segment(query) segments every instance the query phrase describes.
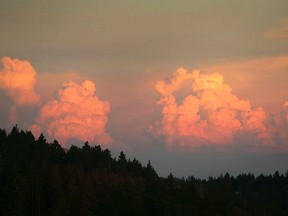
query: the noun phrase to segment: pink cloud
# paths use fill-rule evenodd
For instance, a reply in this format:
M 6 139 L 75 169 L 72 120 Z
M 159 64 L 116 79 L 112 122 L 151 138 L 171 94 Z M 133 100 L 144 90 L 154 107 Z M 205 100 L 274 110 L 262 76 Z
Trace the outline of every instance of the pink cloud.
M 222 75 L 218 73 L 208 74 L 202 74 L 196 70 L 189 72 L 182 68 L 176 71 L 168 81 L 160 80 L 156 82 L 155 88 L 161 96 L 157 104 L 161 110 L 161 117 L 154 124 L 149 127 L 150 132 L 156 137 L 163 138 L 168 149 L 176 148 L 193 150 L 198 147 L 205 145 L 223 147 L 232 146 L 237 142 L 239 135 L 249 137 L 250 143 L 260 143 L 264 146 L 272 146 L 275 144 L 269 132 L 266 124 L 267 116 L 262 107 L 252 107 L 249 101 L 238 98 L 232 91 L 231 87 L 225 83 Z M 190 91 L 182 100 L 178 96 L 177 91 L 181 91 L 181 86 L 185 82 L 189 82 L 190 86 Z
M 86 80 L 80 84 L 75 83 L 71 81 L 66 83 L 63 83 L 61 88 L 58 91 L 56 97 L 46 102 L 41 109 L 35 121 L 35 123 L 32 127 L 32 131 L 37 135 L 41 132 L 43 132 L 51 138 L 55 138 L 61 143 L 66 144 L 71 139 L 77 139 L 81 141 L 88 141 L 91 143 L 106 145 L 113 143 L 114 141 L 106 131 L 106 125 L 108 118 L 108 114 L 110 111 L 110 106 L 109 102 L 100 100 L 95 94 L 96 88 L 94 83 L 90 80 Z
M 16 59 L 12 59 L 8 57 L 1 58 L 1 61 L 4 67 L 0 71 L 0 88 L 4 90 L 6 94 L 10 97 L 14 104 L 9 114 L 11 119 L 14 124 L 17 119 L 17 107 L 21 105 L 34 104 L 38 103 L 41 97 L 35 92 L 36 72 L 32 65 L 27 61 Z
M 233 86 L 233 92 L 243 98 L 249 98 L 253 105 L 254 106 L 262 106 L 267 112 L 275 114 L 279 112 L 281 107 L 278 105 L 287 99 L 288 85 L 287 86 L 288 75 L 288 56 L 283 56 L 269 57 L 246 60 L 231 61 L 222 63 L 198 65 L 198 66 L 204 74 L 208 74 L 212 72 L 220 72 L 225 79 L 226 82 Z

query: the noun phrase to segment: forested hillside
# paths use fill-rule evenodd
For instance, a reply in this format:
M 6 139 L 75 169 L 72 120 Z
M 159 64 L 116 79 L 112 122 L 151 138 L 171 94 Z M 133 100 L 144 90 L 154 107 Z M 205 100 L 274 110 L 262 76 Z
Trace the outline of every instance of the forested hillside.
M 36 140 L 30 131 L 24 131 L 14 127 L 10 133 L 0 129 L 0 215 L 62 215 L 160 215 L 232 215 L 259 215 L 263 216 L 268 215 L 275 216 L 288 215 L 288 171 L 285 175 L 277 173 L 267 176 L 261 175 L 256 177 L 252 174 L 243 174 L 236 177 L 231 176 L 227 173 L 219 177 L 206 180 L 196 179 L 192 176 L 186 179 L 175 178 L 172 174 L 165 178 L 158 176 L 150 162 L 146 165 L 142 165 L 137 159 L 127 159 L 122 151 L 118 158 L 113 158 L 110 151 L 99 146 L 91 146 L 86 142 L 81 148 L 74 146 L 67 150 L 62 148 L 60 144 L 56 141 L 49 143 L 42 134 Z

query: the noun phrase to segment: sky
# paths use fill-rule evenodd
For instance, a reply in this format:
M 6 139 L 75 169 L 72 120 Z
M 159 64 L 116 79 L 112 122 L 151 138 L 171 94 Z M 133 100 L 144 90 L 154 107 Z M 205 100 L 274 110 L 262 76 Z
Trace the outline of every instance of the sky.
M 178 177 L 191 175 L 202 178 L 228 172 L 234 175 L 245 172 L 270 174 L 278 170 L 283 173 L 287 171 L 288 151 L 288 0 L 233 0 L 182 1 L 164 0 L 153 1 L 127 0 L 120 1 L 40 0 L 0 0 L 0 127 L 9 130 L 16 124 L 24 130 L 31 130 L 37 138 L 42 131 L 49 141 L 58 140 L 64 148 L 69 148 L 72 144 L 80 146 L 85 142 L 111 149 L 116 158 L 121 149 L 131 158 L 136 157 L 145 165 L 149 159 L 159 175 L 166 176 L 171 172 Z

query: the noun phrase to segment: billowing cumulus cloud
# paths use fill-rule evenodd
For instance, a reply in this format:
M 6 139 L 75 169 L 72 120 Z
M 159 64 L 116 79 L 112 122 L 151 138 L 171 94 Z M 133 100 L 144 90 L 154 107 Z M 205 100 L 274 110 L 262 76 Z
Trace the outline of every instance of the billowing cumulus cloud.
M 242 98 L 248 98 L 255 105 L 265 107 L 265 111 L 271 113 L 277 113 L 280 111 L 281 105 L 287 98 L 288 87 L 287 83 L 288 77 L 288 55 L 282 55 L 284 56 L 265 57 L 246 60 L 242 60 L 218 63 L 214 64 L 208 64 L 198 65 L 197 67 L 205 74 L 213 72 L 220 72 L 223 77 L 225 77 L 225 81 L 231 86 L 233 86 L 233 91 Z M 277 89 L 275 86 L 277 83 Z
M 192 150 L 202 145 L 213 146 L 221 146 L 225 147 L 230 146 L 240 141 L 245 142 L 254 143 L 254 145 L 273 146 L 274 142 L 270 134 L 266 125 L 267 115 L 261 107 L 252 108 L 249 101 L 240 99 L 233 93 L 230 86 L 225 83 L 222 75 L 218 73 L 208 74 L 202 74 L 196 70 L 190 72 L 180 67 L 169 80 L 160 80 L 156 82 L 155 88 L 161 96 L 157 104 L 161 107 L 161 117 L 154 124 L 149 127 L 150 132 L 156 137 L 164 139 L 168 149 L 178 147 L 181 149 L 188 149 Z M 183 88 L 187 86 L 188 81 L 188 90 Z M 185 96 L 180 92 L 186 92 Z
M 110 106 L 109 102 L 100 100 L 95 94 L 96 88 L 94 83 L 89 80 L 85 80 L 80 85 L 71 81 L 62 84 L 62 86 L 58 91 L 55 97 L 44 104 L 39 113 L 32 128 L 33 133 L 38 136 L 41 131 L 48 135 L 48 137 L 56 139 L 61 143 L 66 144 L 71 139 L 76 139 L 82 141 L 88 141 L 97 144 L 108 145 L 114 142 L 105 129 L 108 118 L 108 114 L 110 111 Z
M 0 71 L 0 88 L 4 90 L 9 97 L 10 97 L 14 104 L 10 112 L 10 118 L 13 122 L 17 120 L 16 114 L 16 110 L 19 105 L 34 104 L 40 101 L 40 97 L 35 91 L 36 71 L 28 61 L 21 60 L 17 59 L 12 59 L 8 57 L 1 58 L 1 60 L 3 67 Z
M 39 95 L 35 92 L 34 88 L 36 79 L 36 71 L 28 61 L 24 61 L 16 59 L 12 59 L 8 57 L 5 57 L 1 59 L 3 66 L 0 72 L 0 87 L 5 90 L 5 91 L 11 98 L 15 104 L 20 105 L 32 103 L 37 103 L 40 99 Z

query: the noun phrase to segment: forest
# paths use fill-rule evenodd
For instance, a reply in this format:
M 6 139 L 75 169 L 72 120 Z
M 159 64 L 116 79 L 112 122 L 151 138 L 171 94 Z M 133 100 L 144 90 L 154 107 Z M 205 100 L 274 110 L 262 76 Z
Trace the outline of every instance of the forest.
M 36 139 L 30 131 L 23 131 L 16 126 L 9 132 L 0 128 L 0 215 L 19 215 L 23 216 L 44 215 L 116 215 L 198 215 L 221 216 L 230 215 L 248 216 L 288 215 L 288 172 L 282 175 L 277 171 L 273 174 L 255 176 L 251 173 L 232 176 L 227 173 L 219 176 L 206 179 L 198 179 L 191 176 L 185 179 L 174 177 L 171 173 L 166 177 L 159 176 L 150 162 L 144 165 L 136 159 L 128 159 L 122 151 L 117 158 L 113 157 L 108 149 L 103 149 L 99 146 L 90 146 L 87 141 L 82 147 L 72 146 L 68 149 L 64 149 L 55 139 L 51 144 L 42 134 Z

